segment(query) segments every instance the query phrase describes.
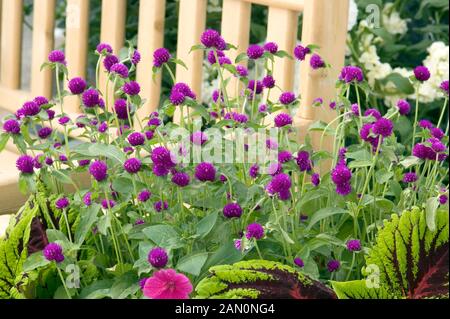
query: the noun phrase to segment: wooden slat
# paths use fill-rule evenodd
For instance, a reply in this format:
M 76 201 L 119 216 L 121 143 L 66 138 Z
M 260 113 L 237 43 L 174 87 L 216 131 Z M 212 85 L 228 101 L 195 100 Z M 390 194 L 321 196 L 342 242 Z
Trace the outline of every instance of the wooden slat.
M 20 85 L 21 55 L 22 33 L 22 22 L 23 0 L 3 0 L 2 21 L 1 19 L 2 27 L 1 26 L 2 33 L 0 59 L 1 63 L 0 68 L 0 82 L 5 86 L 12 89 L 18 89 Z
M 101 41 L 111 45 L 115 54 L 119 54 L 120 49 L 124 46 L 125 34 L 126 4 L 126 0 L 103 0 L 102 5 L 101 37 Z M 100 89 L 104 92 L 106 85 L 106 75 L 102 70 L 100 78 Z M 113 91 L 111 83 L 109 91 L 110 92 L 104 93 L 109 95 L 109 100 L 112 101 L 113 97 Z
M 157 49 L 162 47 L 164 40 L 165 0 L 148 0 L 140 2 L 138 41 L 138 49 L 141 54 L 142 59 L 137 68 L 137 80 L 141 86 L 141 96 L 145 99 L 147 99 L 147 103 L 139 110 L 138 115 L 141 120 L 146 117 L 152 112 L 156 110 L 159 104 L 161 85 L 161 77 L 159 74 L 154 82 L 152 79 L 153 52 Z
M 251 3 L 244 2 L 240 0 L 223 0 L 222 21 L 222 35 L 226 41 L 238 47 L 238 50 L 231 50 L 227 52 L 227 56 L 234 62 L 237 55 L 245 51 L 249 44 L 251 13 Z M 235 88 L 239 80 L 233 77 L 229 83 L 228 90 L 228 95 L 233 97 L 236 93 Z M 245 66 L 245 61 L 240 63 Z
M 278 44 L 280 50 L 284 50 L 291 54 L 294 50 L 297 38 L 298 20 L 298 13 L 294 11 L 274 7 L 270 7 L 268 17 L 268 27 L 267 40 L 268 42 L 272 41 Z M 295 61 L 286 58 L 282 59 L 276 58 L 274 68 L 274 77 L 277 81 L 277 85 L 284 91 L 292 91 L 293 89 L 294 81 Z M 280 93 L 276 90 L 272 90 L 271 94 L 271 98 L 278 99 Z
M 313 70 L 310 66 L 309 61 L 310 57 L 302 63 L 301 70 L 301 75 L 300 88 L 302 99 L 301 105 L 295 118 L 295 124 L 301 134 L 299 139 L 302 139 L 307 131 L 308 127 L 317 120 L 328 122 L 335 118 L 336 113 L 327 107 L 330 101 L 335 98 L 335 84 L 340 71 L 344 65 L 348 19 L 349 4 L 349 0 L 306 0 L 304 13 L 302 41 L 305 45 L 310 44 L 316 44 L 321 48 L 319 53 L 326 61 L 332 65 L 332 69 L 322 70 Z M 323 98 L 325 105 L 321 108 L 313 108 L 312 105 L 314 100 L 319 97 Z M 333 140 L 329 137 L 324 144 L 324 149 L 331 151 L 332 149 Z M 313 136 L 313 146 L 317 149 L 319 146 L 320 136 L 317 134 Z
M 176 76 L 177 82 L 186 82 L 196 94 L 198 98 L 201 98 L 202 73 L 203 53 L 199 50 L 189 53 L 191 47 L 195 44 L 200 43 L 200 38 L 202 33 L 205 29 L 207 0 L 180 0 L 179 9 L 178 41 L 177 48 L 177 57 L 185 62 L 189 70 L 187 70 L 181 66 L 177 65 L 176 72 Z M 176 112 L 174 120 L 179 122 L 179 113 Z
M 13 113 L 17 111 L 22 105 L 25 102 L 31 98 L 31 96 L 29 92 L 13 89 L 7 87 L 0 84 L 0 107 L 5 109 Z
M 51 98 L 52 82 L 52 76 L 53 72 L 47 68 L 41 71 L 40 68 L 42 63 L 46 62 L 49 52 L 53 49 L 54 43 L 54 32 L 55 0 L 35 0 L 33 8 L 33 34 L 32 43 L 33 47 L 32 52 L 31 87 L 32 94 L 35 96 L 44 96 L 48 98 Z
M 90 0 L 67 0 L 66 16 L 66 42 L 65 49 L 69 73 L 68 75 L 69 79 L 76 77 L 86 78 L 88 41 L 89 23 L 89 10 Z M 65 111 L 71 113 L 79 112 L 79 98 L 74 96 L 66 96 L 64 103 Z
M 310 0 L 241 0 L 241 1 L 262 5 L 268 6 L 276 8 L 287 9 L 295 11 L 300 12 L 304 10 L 305 2 Z M 335 0 L 330 0 L 333 1 Z

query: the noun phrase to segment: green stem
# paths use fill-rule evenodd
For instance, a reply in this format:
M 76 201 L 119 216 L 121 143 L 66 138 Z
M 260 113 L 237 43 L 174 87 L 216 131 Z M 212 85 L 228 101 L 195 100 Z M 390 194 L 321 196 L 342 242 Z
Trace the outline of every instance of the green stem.
M 56 267 L 60 278 L 62 282 L 63 286 L 68 298 L 71 299 L 72 299 L 71 295 L 67 287 L 63 276 L 61 271 L 58 266 Z

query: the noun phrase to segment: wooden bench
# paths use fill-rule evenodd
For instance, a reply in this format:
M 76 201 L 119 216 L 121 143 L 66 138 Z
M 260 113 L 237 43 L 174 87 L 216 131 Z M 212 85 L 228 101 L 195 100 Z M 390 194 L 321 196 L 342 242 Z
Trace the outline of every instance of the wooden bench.
M 344 62 L 346 37 L 348 20 L 349 0 L 223 0 L 223 8 L 221 33 L 228 42 L 237 45 L 239 49 L 229 55 L 233 59 L 249 46 L 251 8 L 254 4 L 268 6 L 267 41 L 276 41 L 281 49 L 292 53 L 297 41 L 298 17 L 303 12 L 302 43 L 320 45 L 320 54 L 334 67 L 326 71 L 312 71 L 307 60 L 300 69 L 302 104 L 295 118 L 295 124 L 302 136 L 310 124 L 319 119 L 328 122 L 336 115 L 325 108 L 312 108 L 313 100 L 322 96 L 326 105 L 334 96 L 335 81 Z M 1 40 L 0 63 L 0 108 L 13 112 L 32 96 L 42 95 L 50 98 L 52 90 L 52 74 L 47 70 L 41 72 L 40 67 L 54 46 L 55 0 L 34 0 L 33 36 L 30 91 L 24 91 L 20 87 L 23 0 L 1 0 L 0 5 L 1 12 L 0 35 Z M 138 48 L 142 55 L 142 61 L 137 68 L 137 79 L 142 87 L 142 96 L 149 102 L 140 111 L 145 117 L 159 105 L 161 78 L 157 78 L 156 83 L 152 81 L 152 52 L 163 46 L 166 0 L 141 0 L 140 4 L 138 34 Z M 200 97 L 201 93 L 203 54 L 199 51 L 188 54 L 192 45 L 199 43 L 200 34 L 205 30 L 207 10 L 207 0 L 179 0 L 178 57 L 187 63 L 189 71 L 179 66 L 176 71 L 177 81 L 187 82 Z M 67 0 L 66 39 L 65 53 L 69 67 L 69 77 L 86 76 L 87 60 L 87 46 L 89 19 L 89 0 Z M 123 47 L 125 39 L 126 0 L 104 0 L 102 4 L 101 31 L 101 41 L 109 43 L 116 51 Z M 12 212 L 22 205 L 24 197 L 18 193 L 17 174 L 14 166 L 16 154 L 10 150 L 0 154 L 0 214 L 5 211 Z M 286 91 L 294 90 L 295 61 L 286 59 L 276 64 L 274 75 L 279 86 Z M 69 97 L 65 104 L 67 113 L 78 113 L 78 104 Z M 329 149 L 332 142 L 326 142 L 325 147 Z M 315 145 L 319 145 L 317 139 L 313 138 Z M 102 83 L 107 80 L 102 76 Z

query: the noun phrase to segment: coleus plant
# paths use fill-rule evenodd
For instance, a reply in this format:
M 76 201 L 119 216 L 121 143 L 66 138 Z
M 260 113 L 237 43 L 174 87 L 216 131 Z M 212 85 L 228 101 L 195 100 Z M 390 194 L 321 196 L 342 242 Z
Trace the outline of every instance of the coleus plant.
M 366 257 L 367 267 L 365 271 L 369 276 L 363 280 L 344 282 L 333 282 L 332 285 L 340 299 L 392 299 L 403 298 L 414 299 L 437 298 L 448 298 L 449 269 L 448 258 L 449 224 L 448 211 L 438 211 L 436 218 L 436 228 L 432 232 L 427 226 L 425 211 L 416 208 L 410 211 L 405 211 L 401 216 L 393 215 L 391 220 L 386 222 L 378 234 L 376 243 Z
M 448 82 L 442 84 L 444 103 L 438 125 L 417 118 L 414 125 L 416 132 L 412 141 L 399 141 L 395 135 L 398 118 L 412 111 L 408 101 L 401 101 L 385 115 L 362 104 L 360 94 L 371 95 L 360 68 L 349 66 L 344 68 L 337 82 L 336 98 L 328 106 L 318 97 L 314 107 L 336 110 L 336 119 L 331 123 L 316 122 L 309 131 L 334 137 L 334 147 L 331 153 L 314 148 L 309 137 L 300 145 L 295 138 L 292 114 L 301 99 L 295 93 L 280 91 L 273 76 L 273 65 L 281 58 L 293 58 L 272 42 L 263 46 L 253 45 L 232 63 L 226 51 L 235 49 L 214 30 L 206 30 L 195 50 L 204 50 L 211 67 L 217 70 L 219 85 L 210 106 L 197 102 L 195 93 L 186 83 L 176 83 L 172 67 L 183 62 L 173 58 L 168 50 L 161 48 L 154 52 L 154 72 L 169 72 L 174 82 L 170 97 L 159 111 L 140 119 L 140 110 L 146 102 L 140 98 L 140 86 L 134 79 L 135 69 L 140 60 L 140 53 L 132 47 L 122 56 L 116 56 L 108 44 L 100 44 L 96 50 L 98 57 L 96 87 L 91 87 L 81 78 L 68 79 L 64 52 L 52 51 L 45 66 L 53 69 L 57 78 L 67 82 L 68 91 L 64 91 L 57 80 L 57 97 L 52 102 L 41 96 L 25 103 L 14 115 L 7 116 L 0 139 L 0 150 L 11 138 L 21 154 L 16 164 L 21 173 L 19 187 L 33 194 L 26 206 L 28 210 L 38 206 L 42 214 L 36 233 L 27 231 L 34 225 L 29 219 L 15 236 L 6 238 L 5 250 L 18 250 L 18 241 L 35 243 L 34 235 L 44 240 L 45 246 L 32 250 L 19 249 L 21 274 L 0 275 L 10 283 L 4 293 L 13 295 L 11 288 L 28 297 L 42 297 L 42 287 L 53 287 L 46 293 L 61 298 L 187 298 L 211 267 L 254 259 L 275 261 L 300 270 L 312 280 L 359 280 L 365 252 L 374 244 L 378 228 L 385 218 L 416 206 L 426 208 L 427 227 L 432 231 L 437 224 L 436 214 L 440 205 L 447 205 L 447 134 L 441 130 L 448 99 Z M 320 47 L 299 45 L 292 54 L 318 72 L 327 72 L 328 65 L 320 55 Z M 74 119 L 64 112 L 64 102 L 67 95 L 78 97 L 82 114 Z M 427 68 L 418 67 L 411 83 L 417 88 L 430 77 Z M 253 63 L 261 59 L 265 62 L 263 70 L 256 70 L 254 77 L 239 62 Z M 331 172 L 318 170 L 323 161 L 332 161 Z M 230 78 L 236 78 L 236 94 L 230 94 Z M 177 289 L 163 291 L 154 288 L 168 283 Z M 101 71 L 107 75 L 106 87 L 99 87 Z M 18 263 L 16 259 L 7 257 L 3 264 Z M 295 296 L 308 296 L 301 288 Z M 355 92 L 358 100 L 350 101 L 351 92 Z M 75 269 L 80 280 L 74 279 L 71 269 Z M 16 276 L 29 278 L 24 281 L 11 279 Z M 174 115 L 179 118 L 178 122 L 167 121 Z M 228 149 L 233 142 L 237 149 Z

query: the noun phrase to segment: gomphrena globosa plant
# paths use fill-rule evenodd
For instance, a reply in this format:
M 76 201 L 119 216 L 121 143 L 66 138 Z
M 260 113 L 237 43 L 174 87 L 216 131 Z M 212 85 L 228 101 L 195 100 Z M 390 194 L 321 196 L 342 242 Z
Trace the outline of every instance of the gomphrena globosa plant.
M 63 51 L 52 51 L 43 67 L 53 69 L 57 82 L 57 95 L 53 100 L 38 96 L 4 119 L 0 150 L 11 139 L 20 153 L 16 164 L 20 174 L 20 189 L 31 194 L 27 203 L 17 215 L 0 246 L 0 294 L 2 298 L 35 297 L 104 298 L 167 298 L 210 297 L 333 298 L 353 295 L 341 282 L 363 282 L 361 268 L 373 262 L 384 270 L 382 292 L 394 297 L 421 297 L 430 295 L 413 290 L 408 278 L 419 281 L 430 268 L 441 266 L 425 264 L 421 253 L 443 248 L 448 255 L 448 225 L 443 225 L 448 193 L 448 125 L 444 120 L 448 99 L 448 80 L 441 84 L 443 106 L 437 123 L 419 117 L 419 104 L 403 99 L 384 114 L 364 103 L 361 97 L 372 95 L 362 70 L 355 66 L 345 66 L 338 78 L 333 102 L 317 98 L 312 107 L 335 110 L 336 116 L 332 123 L 316 122 L 304 133 L 305 143 L 297 143 L 294 113 L 302 97 L 280 89 L 274 76 L 274 65 L 282 59 L 297 59 L 310 65 L 314 72 L 328 72 L 329 65 L 322 56 L 320 48 L 311 44 L 297 46 L 293 52 L 280 51 L 276 43 L 253 44 L 233 62 L 227 55 L 236 48 L 214 30 L 206 30 L 192 50 L 202 50 L 219 80 L 210 104 L 199 103 L 197 94 L 185 83 L 176 83 L 174 64 L 185 65 L 164 48 L 155 51 L 153 73 L 167 72 L 173 80 L 170 96 L 159 110 L 143 116 L 141 110 L 146 102 L 140 95 L 141 87 L 135 80 L 135 72 L 142 55 L 131 47 L 126 57 L 119 57 L 107 43 L 97 45 L 96 83 L 88 83 L 82 78 L 67 79 L 68 68 Z M 390 258 L 382 244 L 387 238 L 409 262 L 394 269 L 383 262 Z M 415 116 L 413 137 L 407 141 L 398 139 L 399 121 L 412 111 Z M 417 92 L 431 75 L 426 67 L 418 66 L 410 81 Z M 391 238 L 392 227 L 420 232 L 399 248 L 399 236 Z M 66 114 L 65 105 L 66 96 L 75 96 L 80 106 L 80 115 Z M 441 238 L 443 226 L 447 234 L 447 243 L 430 243 L 431 237 Z M 325 138 L 333 137 L 334 146 L 330 153 L 322 148 Z M 68 266 L 78 270 L 79 280 L 68 281 Z M 320 146 L 314 147 L 309 136 L 311 132 L 319 135 Z M 103 72 L 107 78 L 102 88 L 99 79 Z M 255 66 L 251 73 L 244 65 Z M 318 169 L 328 163 L 329 170 Z M 328 280 L 333 280 L 334 293 Z

